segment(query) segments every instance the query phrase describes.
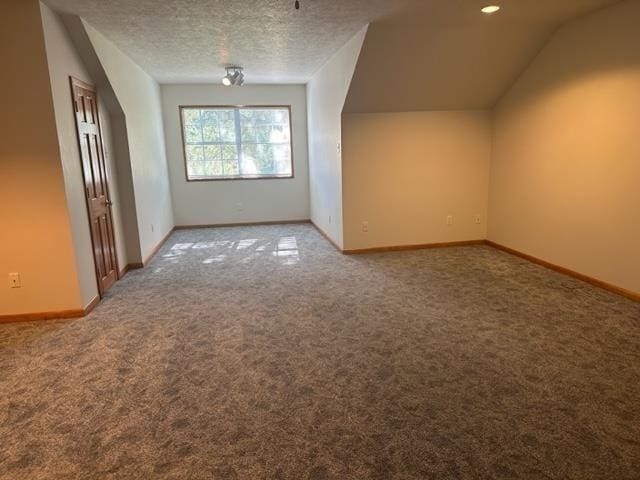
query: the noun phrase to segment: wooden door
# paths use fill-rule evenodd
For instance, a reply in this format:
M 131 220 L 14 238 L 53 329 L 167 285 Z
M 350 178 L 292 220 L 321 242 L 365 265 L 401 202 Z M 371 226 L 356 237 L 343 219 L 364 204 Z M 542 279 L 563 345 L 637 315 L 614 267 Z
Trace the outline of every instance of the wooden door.
M 78 142 L 81 157 L 84 182 L 93 248 L 93 253 L 99 291 L 101 297 L 118 279 L 117 256 L 114 237 L 112 214 L 104 152 L 99 119 L 97 97 L 95 87 L 74 78 L 70 78 L 76 122 Z

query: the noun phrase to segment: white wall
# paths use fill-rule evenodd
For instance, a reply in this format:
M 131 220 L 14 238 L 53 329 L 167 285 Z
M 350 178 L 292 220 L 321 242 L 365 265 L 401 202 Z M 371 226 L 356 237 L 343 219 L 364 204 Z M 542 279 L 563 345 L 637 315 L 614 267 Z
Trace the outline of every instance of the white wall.
M 65 183 L 65 189 L 73 239 L 75 256 L 82 299 L 84 307 L 98 296 L 94 261 L 84 189 L 84 183 L 69 82 L 69 75 L 89 83 L 94 83 L 74 48 L 65 28 L 58 15 L 42 3 L 41 10 L 45 41 L 60 153 Z M 116 245 L 120 270 L 128 263 L 121 219 L 121 205 L 115 171 L 115 163 L 111 154 L 112 148 L 110 119 L 105 106 L 100 99 L 100 92 L 98 91 L 100 122 L 102 130 L 111 199 L 114 203 L 113 215 Z
M 123 247 L 127 254 L 125 264 L 119 256 L 119 263 L 123 265 L 140 266 L 143 260 L 141 249 L 131 164 L 129 150 L 129 145 L 127 133 L 126 120 L 121 108 L 112 106 L 113 110 L 109 116 L 109 131 L 103 127 L 105 154 L 108 162 L 115 160 L 115 170 L 117 182 L 120 207 L 113 213 L 121 215 L 118 221 L 122 226 L 124 241 Z M 98 93 L 104 93 L 106 86 L 98 82 Z M 120 241 L 116 236 L 116 242 Z
M 118 258 L 118 267 L 121 272 L 127 264 L 131 262 L 127 245 L 130 243 L 125 235 L 126 231 L 124 224 L 126 212 L 131 206 L 124 201 L 124 195 L 122 195 L 120 183 L 122 178 L 118 169 L 118 162 L 116 156 L 115 140 L 113 134 L 113 127 L 112 117 L 109 115 L 107 107 L 101 99 L 101 91 L 99 87 L 97 93 L 98 97 L 100 118 L 105 160 L 111 200 L 113 204 L 112 209 L 114 228 L 115 244 Z
M 142 257 L 146 259 L 154 249 L 174 226 L 162 120 L 162 111 L 160 89 L 158 83 L 97 30 L 83 20 L 84 27 L 125 114 L 129 145 L 129 149 Z
M 121 268 L 126 264 L 136 265 L 142 262 L 134 191 L 125 116 L 111 84 L 101 64 L 80 18 L 74 15 L 58 13 L 57 16 L 64 26 L 67 37 L 72 43 L 74 52 L 88 73 L 97 89 L 102 124 L 105 155 L 108 164 L 114 166 L 108 170 L 116 180 L 117 195 L 118 203 L 114 203 L 114 221 L 123 227 L 116 234 L 116 245 L 118 249 L 118 260 Z M 126 255 L 121 254 L 124 250 Z
M 176 225 L 183 226 L 275 221 L 309 220 L 309 187 L 307 149 L 307 123 L 306 94 L 304 85 L 246 85 L 241 88 L 227 87 L 220 85 L 162 85 L 162 93 L 165 133 L 175 221 Z M 192 182 L 186 182 L 179 109 L 179 105 L 291 105 L 291 119 L 294 168 L 294 179 L 239 180 Z
M 491 175 L 489 239 L 520 251 L 634 292 L 640 292 L 640 31 L 640 1 L 627 1 L 571 22 L 558 31 L 534 62 L 497 106 L 495 114 L 494 150 Z
M 343 161 L 344 249 L 356 249 L 475 240 L 484 240 L 486 236 L 487 206 L 491 148 L 491 113 L 487 111 L 435 111 L 431 112 L 365 114 L 345 114 L 342 119 L 343 139 Z M 363 231 L 362 222 L 368 222 L 368 232 Z M 447 218 L 453 215 L 453 225 L 447 225 Z M 481 224 L 476 223 L 476 215 L 480 215 Z
M 0 18 L 0 45 L 3 65 L 0 74 L 0 191 L 0 315 L 83 309 L 77 273 L 60 156 L 39 5 L 38 0 L 8 0 L 3 3 Z M 22 288 L 8 288 L 7 275 L 10 271 L 21 274 Z
M 339 246 L 343 247 L 342 192 L 342 172 L 341 157 L 337 145 L 342 143 L 341 128 L 341 114 L 357 61 L 368 27 L 365 27 L 337 52 L 312 78 L 307 85 L 308 132 L 309 144 L 310 212 L 312 221 L 320 228 Z

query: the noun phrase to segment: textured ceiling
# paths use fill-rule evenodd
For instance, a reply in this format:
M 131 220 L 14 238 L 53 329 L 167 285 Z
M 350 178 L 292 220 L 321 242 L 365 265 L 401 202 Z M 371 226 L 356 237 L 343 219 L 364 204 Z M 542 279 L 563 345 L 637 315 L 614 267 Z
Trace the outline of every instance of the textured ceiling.
M 301 10 L 295 11 L 293 0 L 46 0 L 47 4 L 57 11 L 79 15 L 99 30 L 161 83 L 208 82 L 222 78 L 224 64 L 239 64 L 245 68 L 248 83 L 305 83 L 322 64 L 365 24 L 390 14 L 401 11 L 416 0 L 301 0 Z
M 202 82 L 219 81 L 226 64 L 238 64 L 246 68 L 247 83 L 306 83 L 312 75 L 333 53 L 366 24 L 373 22 L 373 36 L 365 53 L 367 75 L 385 71 L 398 60 L 416 65 L 421 63 L 429 72 L 438 68 L 444 56 L 464 50 L 495 48 L 496 43 L 508 45 L 504 58 L 493 57 L 488 65 L 496 65 L 500 72 L 494 83 L 511 74 L 527 62 L 550 28 L 567 19 L 614 0 L 301 0 L 301 9 L 296 11 L 293 6 L 294 0 L 43 0 L 55 10 L 80 16 L 99 30 L 161 83 Z M 488 25 L 487 18 L 480 14 L 479 8 L 491 1 L 503 4 L 503 11 L 489 20 L 500 26 L 500 34 L 489 41 L 477 43 Z M 415 32 L 407 39 L 413 44 L 403 45 L 400 37 L 391 34 L 392 46 L 386 46 L 384 28 L 400 30 L 405 26 Z M 463 32 L 463 38 L 456 37 L 455 28 Z M 372 50 L 371 45 L 380 45 L 380 52 Z M 445 28 L 449 35 L 438 36 Z M 449 43 L 455 43 L 455 48 L 449 50 Z M 476 31 L 468 36 L 469 29 Z

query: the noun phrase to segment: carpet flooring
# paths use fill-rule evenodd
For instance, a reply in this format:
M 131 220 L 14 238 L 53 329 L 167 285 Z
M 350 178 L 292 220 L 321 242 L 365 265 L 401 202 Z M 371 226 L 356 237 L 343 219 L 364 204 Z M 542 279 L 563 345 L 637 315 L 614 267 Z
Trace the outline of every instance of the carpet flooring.
M 267 479 L 316 480 L 339 479 L 640 479 L 640 305 L 484 246 L 343 257 L 308 224 L 176 231 L 147 268 L 129 273 L 87 319 L 0 325 L 0 479 Z

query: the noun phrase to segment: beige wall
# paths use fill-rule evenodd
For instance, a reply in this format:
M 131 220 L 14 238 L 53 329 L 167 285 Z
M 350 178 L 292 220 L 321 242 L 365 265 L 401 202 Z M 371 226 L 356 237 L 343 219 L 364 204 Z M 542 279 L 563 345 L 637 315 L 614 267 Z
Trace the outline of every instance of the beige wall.
M 559 30 L 533 63 L 498 105 L 495 114 L 494 151 L 491 174 L 489 239 L 512 248 L 632 291 L 640 292 L 640 30 L 640 2 L 628 1 L 569 23 Z
M 306 94 L 304 85 L 247 85 L 241 88 L 231 88 L 220 85 L 162 85 L 164 122 L 175 223 L 180 226 L 253 222 L 298 220 L 309 220 L 309 180 L 308 175 Z M 186 182 L 185 169 L 179 110 L 179 105 L 290 105 L 294 169 L 295 179 L 244 180 L 203 182 Z
M 486 111 L 428 112 L 368 114 L 345 114 L 342 119 L 343 137 L 343 161 L 344 249 L 351 249 L 475 240 L 486 238 L 486 227 L 489 169 L 491 150 L 491 115 Z M 453 225 L 447 225 L 447 218 L 453 215 Z M 363 231 L 363 222 L 368 222 L 368 232 Z M 475 223 L 479 214 L 481 224 Z
M 60 153 L 64 176 L 68 210 L 70 217 L 76 263 L 83 305 L 88 305 L 98 294 L 91 239 L 85 197 L 83 175 L 78 145 L 74 114 L 71 102 L 69 79 L 70 75 L 88 83 L 93 81 L 75 50 L 65 28 L 57 14 L 41 3 L 41 10 L 45 41 Z M 115 171 L 115 164 L 112 154 L 112 148 L 110 118 L 98 91 L 100 117 L 111 198 L 114 204 L 113 211 L 116 245 L 120 270 L 126 265 L 127 255 L 124 243 L 121 215 L 121 205 Z
M 497 2 L 504 7 L 497 15 L 484 15 L 478 11 L 490 0 L 394 0 L 385 3 L 400 4 L 393 15 L 388 15 L 373 21 L 368 31 L 352 81 L 352 87 L 344 108 L 344 113 L 366 113 L 490 109 L 526 67 L 563 22 L 619 0 L 510 0 Z
M 341 142 L 341 115 L 353 74 L 368 27 L 364 27 L 322 67 L 307 84 L 308 135 L 309 149 L 309 179 L 311 220 L 319 227 L 339 246 L 343 246 L 342 159 L 337 147 Z
M 38 0 L 11 0 L 3 2 L 0 18 L 0 54 L 3 64 L 0 74 L 0 261 L 0 315 L 79 309 L 83 307 L 76 271 L 76 265 L 56 129 L 39 4 Z M 11 272 L 21 273 L 22 289 L 8 289 L 7 275 Z
M 473 7 L 471 18 L 465 18 L 460 9 L 460 2 L 425 2 L 429 8 L 456 9 L 455 20 L 461 23 L 453 25 L 437 16 L 421 14 L 420 23 L 407 25 L 401 22 L 373 23 L 369 29 L 354 75 L 351 90 L 345 104 L 345 113 L 408 112 L 490 108 L 543 45 L 550 35 L 549 27 L 501 15 L 485 18 Z
M 153 250 L 173 227 L 173 215 L 165 146 L 160 88 L 156 81 L 120 50 L 108 39 L 89 24 L 83 20 L 84 27 L 125 115 L 132 177 L 135 199 L 141 253 L 143 258 L 147 258 Z

